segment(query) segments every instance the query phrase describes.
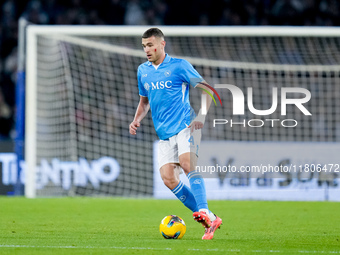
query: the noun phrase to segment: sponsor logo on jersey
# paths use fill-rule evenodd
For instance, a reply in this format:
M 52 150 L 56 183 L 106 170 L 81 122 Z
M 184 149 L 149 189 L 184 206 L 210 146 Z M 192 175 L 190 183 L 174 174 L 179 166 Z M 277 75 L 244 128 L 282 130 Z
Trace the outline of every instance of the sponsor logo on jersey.
M 147 84 L 149 83 L 144 83 L 144 88 L 147 90 L 151 89 L 152 90 L 169 89 L 172 87 L 172 81 L 170 80 L 166 80 L 168 81 L 163 81 L 151 82 L 151 85 Z

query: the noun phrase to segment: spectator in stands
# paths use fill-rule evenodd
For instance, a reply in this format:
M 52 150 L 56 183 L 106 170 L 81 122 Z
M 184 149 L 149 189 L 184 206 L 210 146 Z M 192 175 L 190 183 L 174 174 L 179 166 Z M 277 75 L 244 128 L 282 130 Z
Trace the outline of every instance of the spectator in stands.
M 2 92 L 2 90 L 0 90 L 0 139 L 6 139 L 10 138 L 10 133 L 12 129 L 13 123 L 13 115 L 11 107 L 5 102 L 4 96 Z

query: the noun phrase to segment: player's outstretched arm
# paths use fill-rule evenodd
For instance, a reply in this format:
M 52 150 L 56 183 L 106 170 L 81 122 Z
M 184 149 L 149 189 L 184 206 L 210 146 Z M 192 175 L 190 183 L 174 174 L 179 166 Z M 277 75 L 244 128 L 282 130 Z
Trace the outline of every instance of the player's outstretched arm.
M 202 129 L 204 125 L 205 119 L 205 115 L 202 114 L 202 110 L 201 108 L 197 116 L 188 127 L 189 128 L 191 128 L 191 132 L 192 131 L 196 129 Z M 209 96 L 208 95 L 206 91 L 213 95 L 214 93 L 204 84 L 209 84 L 205 81 L 204 81 L 200 83 L 195 87 L 204 89 L 201 93 L 206 95 L 206 103 L 205 108 L 208 113 L 212 100 L 213 99 Z
M 129 126 L 129 128 L 130 134 L 135 135 L 136 135 L 137 129 L 140 125 L 140 123 L 142 120 L 146 115 L 150 108 L 149 102 L 147 97 L 140 96 L 140 100 L 136 111 L 134 119 Z

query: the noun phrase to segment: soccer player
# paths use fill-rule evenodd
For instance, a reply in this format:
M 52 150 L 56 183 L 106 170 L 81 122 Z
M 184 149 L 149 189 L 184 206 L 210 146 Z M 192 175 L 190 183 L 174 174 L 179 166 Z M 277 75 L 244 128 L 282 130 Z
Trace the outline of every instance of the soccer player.
M 201 136 L 201 130 L 203 126 L 205 116 L 199 113 L 197 117 L 191 116 L 192 110 L 189 100 L 189 85 L 201 87 L 207 89 L 205 81 L 202 78 L 189 62 L 183 59 L 174 58 L 165 53 L 165 47 L 166 43 L 162 31 L 157 28 L 150 28 L 142 35 L 142 45 L 148 61 L 140 65 L 137 72 L 138 84 L 140 99 L 134 119 L 129 126 L 129 130 L 132 135 L 135 135 L 142 120 L 146 115 L 150 108 L 154 125 L 156 132 L 160 139 L 159 146 L 158 159 L 161 177 L 164 183 L 186 207 L 188 207 L 193 213 L 194 220 L 202 224 L 205 228 L 205 232 L 202 239 L 212 239 L 215 231 L 222 224 L 222 220 L 209 210 L 206 195 L 204 180 L 200 174 L 195 169 Z M 190 184 L 190 188 L 183 184 L 179 177 L 180 167 L 181 167 L 189 179 Z M 208 110 L 211 102 L 211 97 L 207 97 L 206 108 Z

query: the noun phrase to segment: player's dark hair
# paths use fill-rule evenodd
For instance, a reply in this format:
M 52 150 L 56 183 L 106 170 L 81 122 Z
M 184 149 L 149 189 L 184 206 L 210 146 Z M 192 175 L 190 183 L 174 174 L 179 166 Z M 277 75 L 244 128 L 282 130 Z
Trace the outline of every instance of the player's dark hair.
M 164 38 L 164 34 L 163 33 L 160 29 L 156 28 L 151 28 L 147 30 L 146 30 L 142 36 L 142 38 L 147 39 L 145 38 L 149 38 L 153 36 L 160 38 Z

